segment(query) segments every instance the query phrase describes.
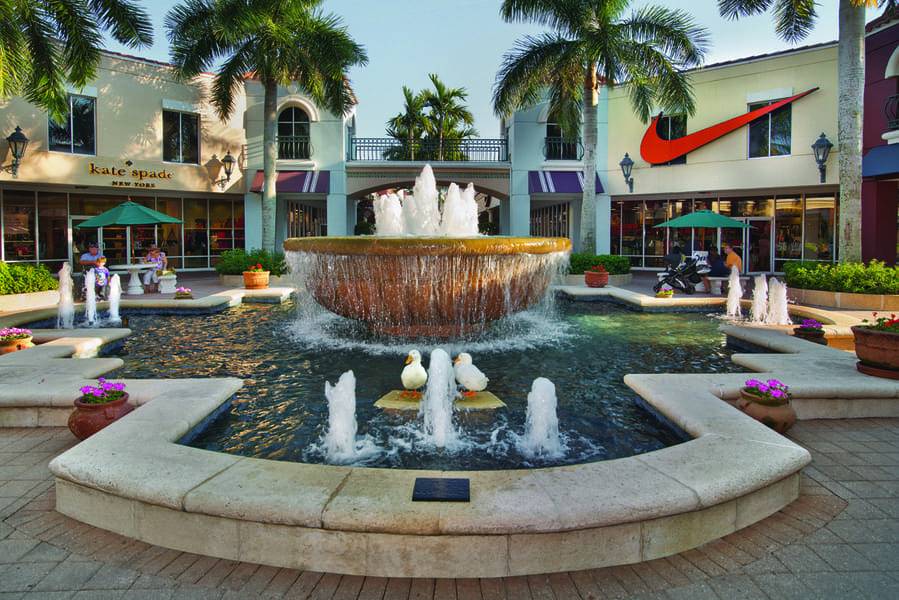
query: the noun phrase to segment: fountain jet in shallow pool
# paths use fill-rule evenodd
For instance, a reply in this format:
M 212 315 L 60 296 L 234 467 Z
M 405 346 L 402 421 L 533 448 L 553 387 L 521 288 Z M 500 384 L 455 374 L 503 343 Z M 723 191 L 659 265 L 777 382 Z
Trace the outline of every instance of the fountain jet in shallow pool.
M 404 197 L 398 210 L 399 197 L 385 199 L 377 212 L 385 222 L 389 235 L 287 239 L 283 245 L 299 290 L 305 288 L 315 301 L 333 313 L 367 323 L 375 332 L 402 337 L 424 336 L 445 338 L 482 330 L 493 321 L 528 308 L 542 297 L 554 276 L 559 276 L 572 246 L 567 238 L 521 238 L 471 235 L 476 229 L 476 208 L 472 209 L 474 190 L 470 185 L 463 193 L 452 185 L 446 196 L 442 216 L 438 207 L 438 195 L 431 168 L 427 166 L 416 181 L 413 194 Z

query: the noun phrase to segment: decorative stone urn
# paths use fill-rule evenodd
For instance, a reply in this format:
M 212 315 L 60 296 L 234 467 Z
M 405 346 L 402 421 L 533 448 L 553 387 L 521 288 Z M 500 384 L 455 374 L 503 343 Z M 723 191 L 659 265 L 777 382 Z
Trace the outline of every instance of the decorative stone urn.
M 268 288 L 270 272 L 268 271 L 243 271 L 244 287 L 247 289 L 263 289 Z
M 747 387 L 740 390 L 741 397 L 737 405 L 738 409 L 777 432 L 783 434 L 795 424 L 797 418 L 795 411 L 788 401 L 763 398 L 747 391 Z
M 860 361 L 857 366 L 859 371 L 869 374 L 891 378 L 899 378 L 899 333 L 869 329 L 858 325 L 850 327 L 854 337 L 855 352 Z
M 100 403 L 83 403 L 80 398 L 75 400 L 75 409 L 68 419 L 68 426 L 71 432 L 80 440 L 84 440 L 134 410 L 133 406 L 128 403 L 129 396 L 126 392 L 121 398 L 110 402 Z
M 597 288 L 605 287 L 609 282 L 609 273 L 604 271 L 588 271 L 590 270 L 584 272 L 585 278 L 585 283 L 588 287 Z

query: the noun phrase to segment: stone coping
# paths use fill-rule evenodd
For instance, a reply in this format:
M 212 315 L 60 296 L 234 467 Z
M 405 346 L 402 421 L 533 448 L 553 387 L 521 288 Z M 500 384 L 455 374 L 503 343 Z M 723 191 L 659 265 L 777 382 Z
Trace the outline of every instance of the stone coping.
M 877 294 L 865 294 L 842 292 L 834 292 L 819 290 L 810 290 L 795 288 L 788 288 L 788 296 L 790 301 L 803 304 L 844 309 L 879 311 L 899 311 L 899 295 Z
M 125 535 L 172 548 L 237 560 L 348 574 L 414 577 L 492 577 L 580 569 L 650 560 L 701 545 L 772 514 L 798 497 L 800 469 L 811 461 L 808 452 L 721 401 L 736 399 L 746 374 L 710 375 L 628 375 L 624 381 L 659 411 L 696 438 L 692 441 L 640 456 L 604 462 L 545 469 L 469 472 L 388 470 L 286 463 L 213 453 L 174 443 L 227 401 L 227 393 L 212 393 L 203 385 L 177 393 L 167 387 L 181 382 L 152 382 L 160 390 L 154 400 L 54 460 L 50 466 L 57 479 L 57 510 L 75 518 Z M 737 327 L 726 333 L 812 361 L 819 370 L 858 380 L 841 388 L 818 381 L 817 391 L 805 380 L 792 383 L 798 397 L 825 395 L 829 398 L 861 388 L 851 355 L 767 330 Z M 469 477 L 472 491 L 470 503 L 411 502 L 411 491 L 416 477 Z M 796 368 L 777 356 L 738 355 L 784 380 Z M 876 382 L 865 396 L 897 397 L 898 382 Z

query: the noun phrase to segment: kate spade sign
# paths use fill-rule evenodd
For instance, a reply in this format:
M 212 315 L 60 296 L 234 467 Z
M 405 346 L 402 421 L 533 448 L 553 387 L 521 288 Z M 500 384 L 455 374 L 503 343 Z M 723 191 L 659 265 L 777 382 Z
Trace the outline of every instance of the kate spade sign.
M 155 188 L 157 182 L 162 182 L 173 179 L 173 173 L 165 169 L 155 171 L 130 168 L 132 165 L 131 161 L 126 161 L 126 168 L 115 166 L 104 167 L 93 163 L 89 163 L 89 175 L 106 176 L 117 178 L 129 178 L 129 180 L 115 179 L 111 182 L 111 186 L 120 187 Z

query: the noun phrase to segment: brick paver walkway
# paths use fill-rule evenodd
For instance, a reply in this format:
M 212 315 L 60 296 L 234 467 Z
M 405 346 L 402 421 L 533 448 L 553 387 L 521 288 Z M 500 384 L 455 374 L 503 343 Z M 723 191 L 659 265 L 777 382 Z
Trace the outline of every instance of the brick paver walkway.
M 888 599 L 899 598 L 899 418 L 798 422 L 789 436 L 813 452 L 813 464 L 805 470 L 801 498 L 776 515 L 711 544 L 675 556 L 632 565 L 586 571 L 491 579 L 408 579 L 344 576 L 241 563 L 164 549 L 82 524 L 54 512 L 54 489 L 47 462 L 76 442 L 66 429 L 0 429 L 0 599 L 231 599 L 256 598 L 367 599 L 495 599 L 528 600 L 589 598 L 690 599 Z

